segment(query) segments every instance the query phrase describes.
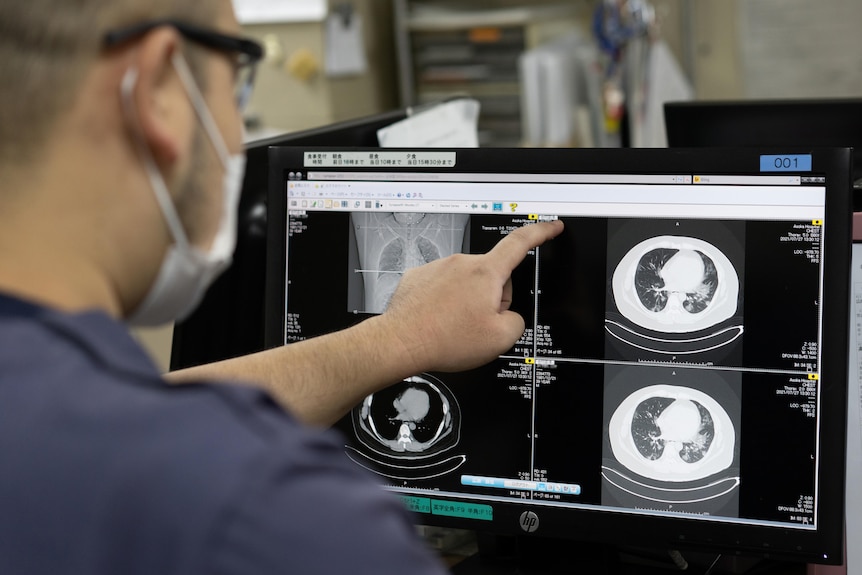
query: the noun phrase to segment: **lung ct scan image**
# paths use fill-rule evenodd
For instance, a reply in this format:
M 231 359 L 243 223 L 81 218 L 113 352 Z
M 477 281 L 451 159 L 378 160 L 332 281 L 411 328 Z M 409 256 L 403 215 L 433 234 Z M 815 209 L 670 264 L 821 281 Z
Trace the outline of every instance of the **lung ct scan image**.
M 408 378 L 395 385 L 368 396 L 350 413 L 357 444 L 347 446 L 347 453 L 356 463 L 390 479 L 407 481 L 432 478 L 448 474 L 459 468 L 466 460 L 465 455 L 456 453 L 460 438 L 461 412 L 455 396 L 443 382 L 428 374 Z
M 609 367 L 606 374 L 604 417 L 607 431 L 603 449 L 602 504 L 631 508 L 646 508 L 689 513 L 737 517 L 738 513 L 741 376 L 736 372 L 660 367 Z
M 350 293 L 359 295 L 350 303 L 351 309 L 367 313 L 383 313 L 404 272 L 409 269 L 462 251 L 469 247 L 464 245 L 469 215 L 407 212 L 351 212 L 351 219 L 359 264 L 351 266 Z
M 609 358 L 635 361 L 644 359 L 701 363 L 741 361 L 743 261 L 741 224 L 727 222 L 684 220 L 680 221 L 612 222 L 609 226 L 609 285 L 607 301 L 606 326 Z

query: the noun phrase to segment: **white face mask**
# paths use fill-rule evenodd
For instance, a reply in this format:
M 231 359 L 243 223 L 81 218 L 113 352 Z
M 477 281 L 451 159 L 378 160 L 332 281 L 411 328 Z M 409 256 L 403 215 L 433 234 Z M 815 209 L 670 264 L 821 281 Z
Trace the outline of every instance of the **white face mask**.
M 229 154 L 225 143 L 183 57 L 175 53 L 173 64 L 189 96 L 191 102 L 224 168 L 222 213 L 218 230 L 209 251 L 205 252 L 190 245 L 163 178 L 149 150 L 138 133 L 138 142 L 145 169 L 155 195 L 174 241 L 168 249 L 156 279 L 142 302 L 127 319 L 130 324 L 138 326 L 153 326 L 183 319 L 199 304 L 209 286 L 230 265 L 236 242 L 236 221 L 246 158 L 244 154 Z M 139 125 L 131 100 L 132 93 L 137 77 L 137 70 L 129 69 L 120 87 L 123 103 L 135 126 Z

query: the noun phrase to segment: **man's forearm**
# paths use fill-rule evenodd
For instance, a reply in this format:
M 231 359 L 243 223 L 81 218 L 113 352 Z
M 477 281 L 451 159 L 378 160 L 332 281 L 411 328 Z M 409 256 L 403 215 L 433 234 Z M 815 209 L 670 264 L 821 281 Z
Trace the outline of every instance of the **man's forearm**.
M 387 327 L 385 316 L 375 316 L 351 328 L 300 342 L 245 356 L 170 373 L 166 378 L 175 383 L 186 383 L 206 379 L 237 381 L 255 385 L 267 391 L 288 410 L 306 423 L 323 426 L 331 425 L 369 394 L 422 370 L 423 366 L 416 365 L 394 337 L 394 330 Z

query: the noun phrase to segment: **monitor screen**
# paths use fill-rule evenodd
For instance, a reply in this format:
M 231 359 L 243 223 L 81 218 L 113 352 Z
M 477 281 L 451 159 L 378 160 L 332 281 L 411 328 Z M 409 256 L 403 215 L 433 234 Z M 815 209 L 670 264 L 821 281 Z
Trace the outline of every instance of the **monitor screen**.
M 416 522 L 506 535 L 707 550 L 828 563 L 842 560 L 844 459 L 847 368 L 850 150 L 532 149 L 381 150 L 285 147 L 270 149 L 266 338 L 268 345 L 284 345 L 342 328 L 384 311 L 404 269 L 457 252 L 484 253 L 511 230 L 542 220 L 561 219 L 566 223 L 563 235 L 532 251 L 513 274 L 514 308 L 525 318 L 526 332 L 510 350 L 478 369 L 460 373 L 420 373 L 368 397 L 340 422 L 346 456 L 372 473 L 416 513 Z

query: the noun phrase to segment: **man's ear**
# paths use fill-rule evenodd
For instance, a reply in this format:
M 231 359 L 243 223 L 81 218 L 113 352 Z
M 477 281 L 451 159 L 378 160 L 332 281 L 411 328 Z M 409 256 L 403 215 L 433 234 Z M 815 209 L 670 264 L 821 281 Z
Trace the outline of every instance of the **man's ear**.
M 193 111 L 180 81 L 172 66 L 172 55 L 181 47 L 181 40 L 177 32 L 168 27 L 152 31 L 142 39 L 133 57 L 131 66 L 123 80 L 123 105 L 126 110 L 126 120 L 129 130 L 137 132 L 152 155 L 157 164 L 167 167 L 175 163 L 190 145 Z

